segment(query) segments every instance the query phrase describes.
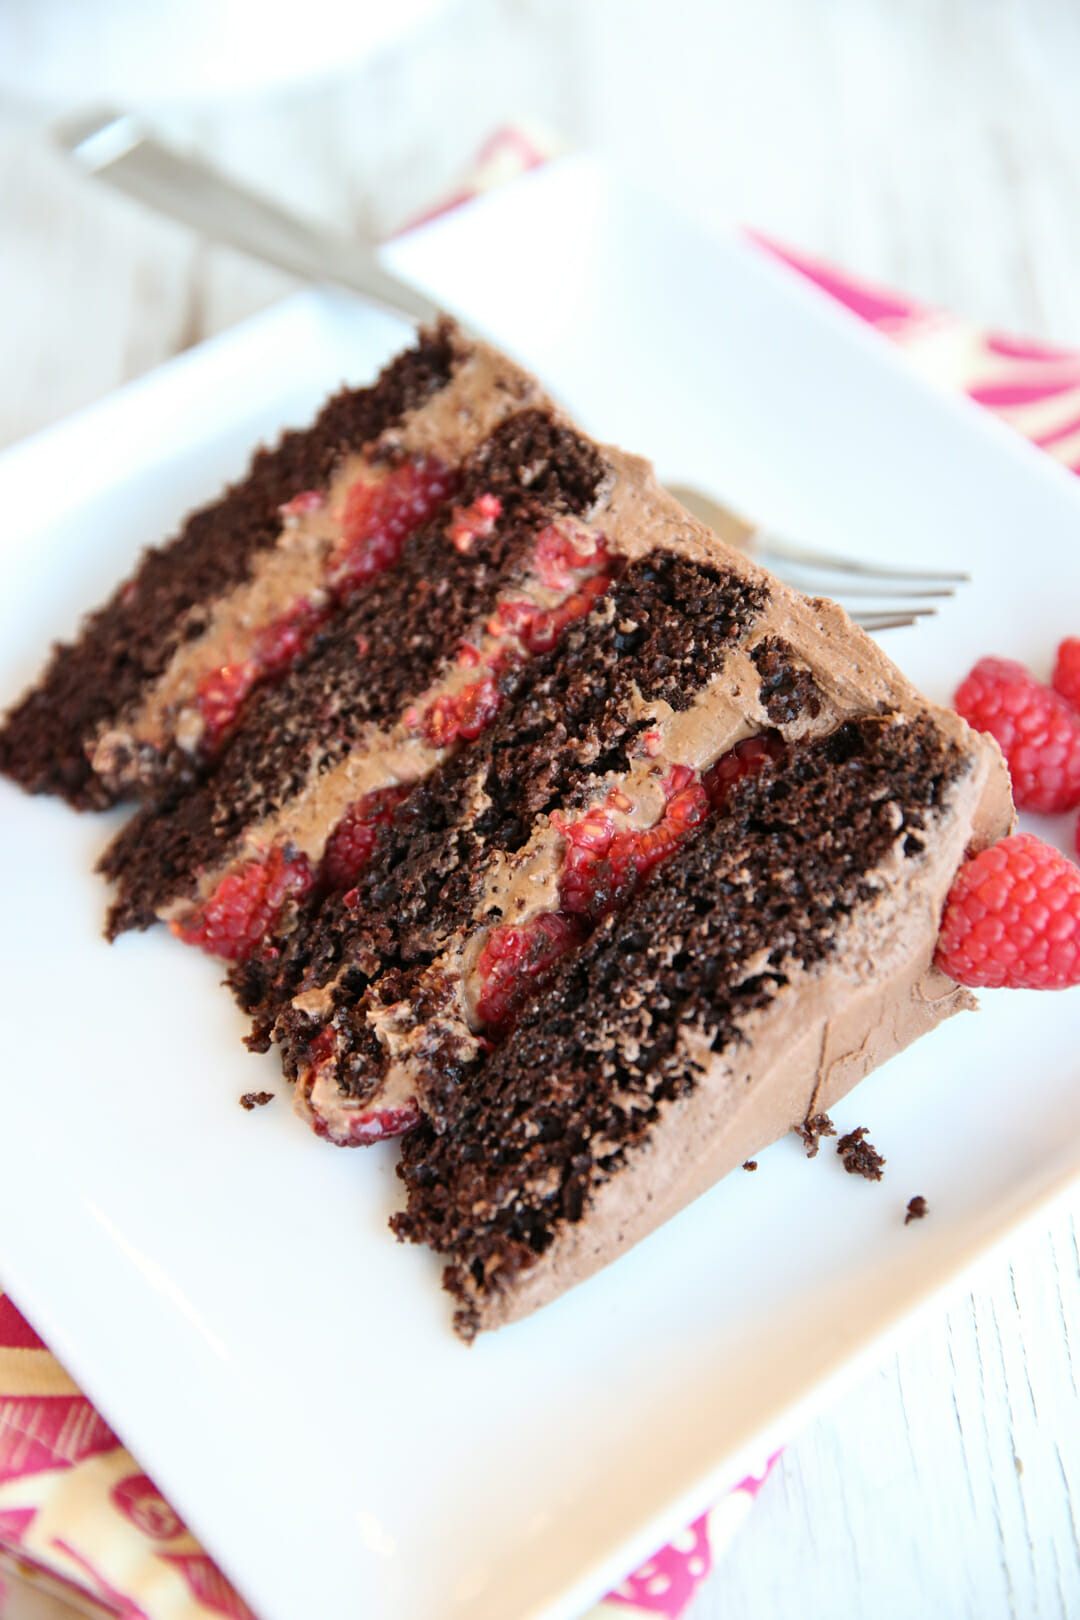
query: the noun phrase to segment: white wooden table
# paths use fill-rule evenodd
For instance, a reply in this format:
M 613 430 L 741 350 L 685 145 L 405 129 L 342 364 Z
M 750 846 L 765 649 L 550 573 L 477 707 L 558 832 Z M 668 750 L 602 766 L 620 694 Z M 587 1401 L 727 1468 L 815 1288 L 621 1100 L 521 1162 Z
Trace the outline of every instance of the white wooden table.
M 668 0 L 455 0 L 424 34 L 326 85 L 168 119 L 172 129 L 259 186 L 346 229 L 387 232 L 453 184 L 484 136 L 499 123 L 528 118 L 601 151 L 708 222 L 739 218 L 863 273 L 992 324 L 1080 344 L 1080 6 L 1071 0 Z M 830 1620 L 874 1614 L 876 1620 L 1080 1616 L 1080 1255 L 1075 1222 L 1066 1215 L 1016 1248 L 976 1289 L 791 1444 L 738 1542 L 694 1604 L 692 1620 Z M 199 242 L 71 175 L 20 114 L 0 109 L 0 307 L 4 308 L 0 444 L 41 426 L 289 291 L 287 280 Z

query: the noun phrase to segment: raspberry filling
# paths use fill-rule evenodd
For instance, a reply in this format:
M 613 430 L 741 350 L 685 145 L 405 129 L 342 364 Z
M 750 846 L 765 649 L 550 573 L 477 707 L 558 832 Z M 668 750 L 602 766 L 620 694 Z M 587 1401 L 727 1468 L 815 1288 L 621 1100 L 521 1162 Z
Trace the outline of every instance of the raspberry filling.
M 675 766 L 662 784 L 667 803 L 662 818 L 650 828 L 616 830 L 611 811 L 630 809 L 629 800 L 616 788 L 606 802 L 572 822 L 556 813 L 551 822 L 564 835 L 568 846 L 559 887 L 561 910 L 596 923 L 630 898 L 653 867 L 675 851 L 690 831 L 704 820 L 710 805 L 704 784 L 688 766 Z
M 446 692 L 440 692 L 425 706 L 415 705 L 406 712 L 405 721 L 433 747 L 442 748 L 461 740 L 473 741 L 496 716 L 502 699 L 495 679 L 510 659 L 551 650 L 569 624 L 589 613 L 613 582 L 613 562 L 602 538 L 566 520 L 548 526 L 539 534 L 530 565 L 530 576 L 547 594 L 562 593 L 561 598 L 545 605 L 522 595 L 499 603 L 485 626 L 487 634 L 482 650 L 467 642 L 460 647 L 456 661 L 458 669 L 478 669 L 475 679 Z M 459 549 L 467 549 L 462 537 L 489 533 L 502 507 L 496 496 L 481 496 L 467 510 L 456 509 L 448 533 Z
M 451 497 L 457 484 L 457 474 L 435 457 L 425 455 L 394 469 L 377 483 L 361 478 L 347 492 L 343 522 L 343 537 L 331 569 L 330 582 L 336 594 L 345 594 L 397 562 L 407 538 L 433 517 L 440 507 Z
M 412 791 L 409 785 L 398 784 L 370 792 L 350 806 L 334 828 L 326 845 L 319 873 L 321 886 L 328 890 L 338 892 L 350 890 L 371 858 L 380 826 L 390 821 L 396 808 Z
M 248 860 L 229 871 L 218 883 L 210 896 L 182 921 L 174 921 L 169 926 L 178 938 L 227 961 L 245 960 L 278 929 L 288 902 L 301 900 L 317 888 L 324 892 L 348 890 L 356 881 L 373 853 L 379 827 L 390 820 L 397 805 L 409 794 L 409 786 L 396 785 L 369 793 L 351 805 L 335 826 L 316 872 L 304 854 L 289 854 L 285 848 L 274 846 L 264 861 Z
M 728 751 L 702 776 L 685 765 L 674 765 L 661 784 L 666 802 L 662 817 L 649 828 L 618 827 L 615 813 L 631 811 L 631 802 L 617 786 L 602 804 L 573 819 L 555 811 L 550 822 L 567 842 L 560 878 L 558 910 L 539 913 L 524 923 L 498 924 L 490 932 L 476 963 L 476 1014 L 483 1024 L 497 1030 L 506 1026 L 563 955 L 580 943 L 600 920 L 630 900 L 652 869 L 671 856 L 712 810 L 720 806 L 740 779 L 755 774 L 785 753 L 780 736 L 768 733 L 743 740 Z
M 288 902 L 301 900 L 313 888 L 314 878 L 309 861 L 301 854 L 290 858 L 282 848 L 274 847 L 264 861 L 250 860 L 233 869 L 218 883 L 212 895 L 183 922 L 175 921 L 170 924 L 173 933 L 186 944 L 198 945 L 208 953 L 228 961 L 241 961 L 251 954 L 280 919 Z
M 326 583 L 331 598 L 317 603 L 305 597 L 258 631 L 248 656 L 217 667 L 200 680 L 191 706 L 201 718 L 200 752 L 212 756 L 254 685 L 283 672 L 309 645 L 316 631 L 332 616 L 334 602 L 397 562 L 407 539 L 433 517 L 453 494 L 458 475 L 433 456 L 416 458 L 380 478 L 362 477 L 352 483 L 345 495 L 341 540 L 332 556 Z M 286 530 L 326 507 L 326 495 L 319 490 L 304 491 L 280 509 Z M 490 526 L 476 532 L 489 534 L 499 513 L 489 505 L 483 509 Z M 487 501 L 502 511 L 496 497 L 480 497 L 475 506 Z
M 500 706 L 501 698 L 492 674 L 485 673 L 455 693 L 446 693 L 435 698 L 424 710 L 418 727 L 426 741 L 436 748 L 446 747 L 459 740 L 475 740 L 496 715 Z
M 488 623 L 488 632 L 497 637 L 512 636 L 518 639 L 531 654 L 550 651 L 568 625 L 587 614 L 610 587 L 612 575 L 604 569 L 583 581 L 580 587 L 559 604 L 546 609 L 526 599 L 513 599 L 500 605 Z
M 178 937 L 233 962 L 247 957 L 276 930 L 289 896 L 301 896 L 317 886 L 321 892 L 350 890 L 371 856 L 379 829 L 410 790 L 410 785 L 393 784 L 371 791 L 336 817 L 320 859 L 286 855 L 279 842 L 264 861 L 246 860 L 224 873 L 209 898 L 183 920 L 170 924 Z M 473 740 L 494 720 L 502 701 L 496 678 L 509 661 L 521 658 L 531 639 L 500 621 L 498 608 L 480 648 L 464 641 L 452 666 L 430 695 L 405 709 L 400 725 L 435 749 Z M 531 578 L 542 586 L 541 575 L 562 581 L 563 598 L 546 607 L 526 601 L 520 605 L 529 610 L 526 629 L 544 621 L 544 641 L 590 609 L 615 576 L 603 539 L 564 523 L 548 526 L 538 538 L 530 569 Z M 219 736 L 258 676 L 259 668 L 254 658 L 215 673 L 212 714 L 215 736 Z M 288 661 L 299 647 L 305 620 L 296 610 L 288 620 L 262 631 L 259 645 L 266 660 Z M 450 528 L 495 522 L 502 506 L 496 497 L 481 496 L 463 513 L 457 509 Z M 293 874 L 289 885 L 278 894 L 283 862 Z M 307 876 L 302 887 L 299 881 L 300 861 Z M 599 569 L 581 580 L 582 568 Z M 550 596 L 557 587 L 543 586 Z M 376 488 L 383 489 L 395 475 Z
M 467 508 L 454 507 L 451 522 L 446 531 L 447 537 L 458 551 L 464 554 L 470 552 L 477 539 L 490 536 L 503 509 L 500 498 L 490 493 L 485 493 L 476 498 Z
M 224 733 L 233 722 L 242 703 L 257 682 L 285 670 L 295 657 L 306 648 L 315 632 L 331 616 L 328 605 L 316 606 L 305 598 L 279 618 L 259 631 L 252 652 L 246 659 L 219 667 L 201 680 L 193 704 L 203 720 L 201 747 L 206 755 L 215 752 Z
M 585 930 L 576 918 L 560 910 L 540 913 L 524 924 L 503 924 L 492 929 L 480 954 L 476 970 L 480 985 L 476 1001 L 476 1012 L 485 1025 L 497 1027 L 508 1023 L 561 958 L 585 938 Z

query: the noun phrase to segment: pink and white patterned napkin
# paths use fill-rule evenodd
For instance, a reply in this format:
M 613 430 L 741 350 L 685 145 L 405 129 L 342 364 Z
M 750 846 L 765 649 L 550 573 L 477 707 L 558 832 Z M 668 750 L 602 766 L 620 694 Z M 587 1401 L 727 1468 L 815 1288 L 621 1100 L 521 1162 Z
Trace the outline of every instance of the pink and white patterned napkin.
M 89 1615 L 127 1620 L 256 1620 L 251 1611 L 7 1297 L 0 1293 L 0 1619 L 19 1620 L 50 1620 L 76 1606 Z M 948 313 L 877 288 L 753 232 L 756 242 L 896 343 L 916 370 L 945 388 L 965 393 L 1074 471 L 1080 474 L 1080 354 L 987 332 Z M 623 1581 L 583 1620 L 679 1619 L 732 1540 L 776 1460 L 772 1458 Z M 468 183 L 432 213 L 438 213 L 547 160 L 548 148 L 518 129 L 496 133 L 483 147 Z M 36 1594 L 32 1612 L 25 1596 L 30 1586 Z

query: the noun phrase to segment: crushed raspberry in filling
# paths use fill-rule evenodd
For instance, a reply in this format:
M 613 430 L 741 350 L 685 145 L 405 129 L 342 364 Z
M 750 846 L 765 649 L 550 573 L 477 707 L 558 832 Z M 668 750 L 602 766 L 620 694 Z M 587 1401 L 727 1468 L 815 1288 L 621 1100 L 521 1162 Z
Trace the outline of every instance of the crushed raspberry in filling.
M 474 740 L 496 715 L 502 699 L 491 674 L 485 674 L 479 679 L 468 684 L 455 693 L 442 695 L 433 700 L 424 711 L 419 727 L 424 737 L 432 746 L 442 748 L 459 739 Z
M 420 457 L 394 469 L 378 483 L 360 478 L 347 492 L 343 524 L 343 540 L 334 565 L 331 582 L 338 593 L 348 591 L 397 562 L 407 537 L 430 519 L 452 495 L 458 476 L 435 456 Z
M 552 650 L 566 626 L 590 612 L 597 600 L 605 594 L 612 581 L 612 574 L 605 570 L 597 573 L 583 581 L 580 587 L 555 607 L 546 609 L 523 598 L 501 603 L 486 626 L 492 635 L 515 635 L 532 654 L 543 653 Z
M 500 498 L 492 494 L 486 493 L 479 496 L 466 508 L 455 507 L 452 514 L 452 520 L 446 531 L 447 537 L 459 552 L 468 553 L 477 539 L 490 537 L 503 510 Z
M 553 816 L 552 821 L 564 835 L 568 844 L 559 890 L 562 910 L 595 923 L 629 899 L 649 871 L 676 850 L 689 832 L 706 818 L 710 804 L 704 787 L 687 766 L 675 766 L 663 784 L 667 803 L 662 818 L 650 828 L 616 830 L 610 811 L 621 806 L 611 798 L 573 823 Z
M 266 934 L 274 928 L 290 900 L 300 900 L 311 890 L 314 880 L 309 861 L 301 854 L 290 858 L 282 848 L 274 847 L 264 861 L 249 860 L 223 877 L 210 897 L 186 920 L 171 922 L 172 932 L 185 943 L 199 946 L 208 953 L 228 961 L 244 960 L 256 949 Z
M 324 508 L 328 499 L 324 490 L 310 489 L 299 493 L 279 508 L 280 515 L 288 525 L 289 520 L 299 518 Z
M 392 819 L 394 810 L 411 791 L 409 785 L 395 785 L 370 792 L 350 806 L 335 826 L 327 842 L 319 873 L 321 884 L 331 891 L 350 891 L 370 858 L 375 845 L 379 827 Z
M 539 535 L 534 556 L 534 567 L 543 584 L 556 590 L 568 590 L 573 584 L 573 572 L 602 568 L 610 561 L 603 538 L 563 520 L 560 524 L 548 525 Z

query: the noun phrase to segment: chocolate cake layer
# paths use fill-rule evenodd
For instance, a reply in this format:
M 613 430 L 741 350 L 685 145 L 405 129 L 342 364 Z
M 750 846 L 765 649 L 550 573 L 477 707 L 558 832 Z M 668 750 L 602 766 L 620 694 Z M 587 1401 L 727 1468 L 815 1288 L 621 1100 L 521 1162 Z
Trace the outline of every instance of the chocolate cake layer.
M 982 790 L 983 763 L 926 715 L 885 714 L 847 722 L 830 736 L 791 744 L 784 759 L 738 784 L 720 809 L 653 878 L 623 914 L 607 918 L 521 1017 L 505 1043 L 463 1079 L 452 1118 L 422 1123 L 405 1141 L 400 1172 L 408 1190 L 408 1209 L 393 1220 L 396 1232 L 450 1257 L 445 1284 L 458 1301 L 456 1326 L 465 1338 L 535 1307 L 626 1247 L 715 1179 L 717 1140 L 729 1169 L 847 1089 L 873 1062 L 970 998 L 932 970 L 920 890 L 930 904 L 950 881 L 964 838 L 941 836 Z M 850 1007 L 874 984 L 880 1012 L 890 1009 L 890 977 L 898 971 L 915 1016 L 833 1030 L 829 1014 L 841 981 Z M 798 1009 L 795 1035 L 784 1005 Z M 813 1048 L 808 1076 L 802 1044 Z
M 508 414 L 547 403 L 538 384 L 495 351 L 464 339 L 448 321 L 391 364 L 372 388 L 345 391 L 327 405 L 310 431 L 286 434 L 277 450 L 259 452 L 247 477 L 218 502 L 193 516 L 173 543 L 146 553 L 140 568 L 86 624 L 75 645 L 58 647 L 41 683 L 15 708 L 0 736 L 0 766 L 34 791 L 59 791 L 82 807 L 102 805 L 133 794 L 148 798 L 204 772 L 251 690 L 294 665 L 357 588 L 396 559 L 403 535 L 423 522 L 454 489 L 457 467 Z
M 508 418 L 466 461 L 457 498 L 464 508 L 480 497 L 497 502 L 500 516 L 459 546 L 446 538 L 452 514 L 446 509 L 406 541 L 397 565 L 374 578 L 327 630 L 305 663 L 250 699 L 243 721 L 225 744 L 215 770 L 203 784 L 162 809 L 150 806 L 132 819 L 105 853 L 101 870 L 120 887 L 109 923 L 110 934 L 148 925 L 173 905 L 197 899 L 234 862 L 257 856 L 273 842 L 300 843 L 300 817 L 309 816 L 311 838 L 320 849 L 331 829 L 306 799 L 342 770 L 346 795 L 383 732 L 457 655 L 466 639 L 515 585 L 547 525 L 592 504 L 607 469 L 595 448 L 544 410 L 532 409 Z M 391 782 L 415 780 L 442 757 L 439 746 L 404 742 L 394 734 L 386 766 Z

